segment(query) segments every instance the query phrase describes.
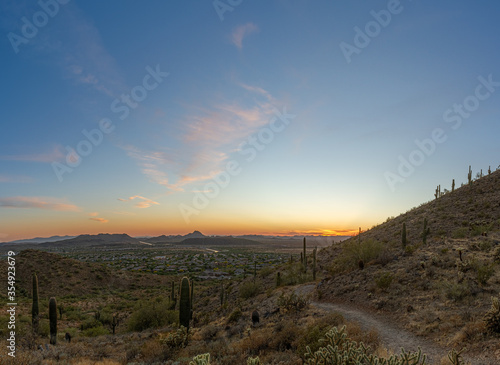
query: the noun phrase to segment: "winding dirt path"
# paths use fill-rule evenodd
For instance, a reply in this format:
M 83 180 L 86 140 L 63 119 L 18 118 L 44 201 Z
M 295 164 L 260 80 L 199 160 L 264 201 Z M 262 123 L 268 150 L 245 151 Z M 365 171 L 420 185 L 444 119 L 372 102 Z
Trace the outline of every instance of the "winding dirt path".
M 383 345 L 397 354 L 404 348 L 406 352 L 410 351 L 413 352 L 418 351 L 419 346 L 423 353 L 427 355 L 427 364 L 440 364 L 441 358 L 447 355 L 449 349 L 443 348 L 433 342 L 417 336 L 389 322 L 387 318 L 344 304 L 325 302 L 311 302 L 311 305 L 319 309 L 329 312 L 339 312 L 346 320 L 358 322 L 362 329 L 369 330 L 373 328 L 377 330 Z M 487 360 L 473 359 L 464 355 L 464 359 L 474 365 L 494 365 L 498 363 Z M 314 289 L 315 285 L 307 285 L 298 288 L 294 291 L 298 294 L 308 294 Z

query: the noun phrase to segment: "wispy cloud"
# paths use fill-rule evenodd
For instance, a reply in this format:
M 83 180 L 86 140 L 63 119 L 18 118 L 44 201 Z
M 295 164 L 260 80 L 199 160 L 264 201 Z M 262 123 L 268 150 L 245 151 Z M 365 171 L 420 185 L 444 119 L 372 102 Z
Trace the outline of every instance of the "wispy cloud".
M 0 198 L 0 207 L 11 208 L 19 208 L 38 209 L 58 211 L 70 211 L 77 212 L 81 210 L 77 206 L 66 201 L 61 199 L 50 197 L 36 197 L 18 196 L 12 197 Z
M 51 151 L 32 154 L 3 155 L 0 155 L 0 160 L 9 161 L 37 162 L 40 163 L 51 163 L 55 161 L 61 161 L 65 156 L 62 150 L 62 146 L 54 146 Z
M 6 175 L 0 174 L 0 183 L 29 183 L 34 182 L 33 178 L 28 176 L 14 175 Z
M 138 199 L 143 201 L 141 201 L 138 202 L 134 205 L 138 208 L 148 208 L 152 206 L 153 205 L 159 205 L 159 203 L 150 199 L 137 195 L 130 197 L 127 199 L 123 199 L 119 198 L 118 200 L 125 202 L 132 200 Z
M 104 218 L 89 218 L 89 220 L 91 220 L 96 221 L 101 223 L 105 223 L 109 222 L 109 220 Z
M 232 42 L 237 48 L 242 49 L 243 45 L 243 41 L 245 37 L 259 30 L 258 26 L 253 23 L 249 22 L 249 23 L 239 26 L 233 30 L 232 34 L 231 35 L 231 40 Z
M 129 156 L 133 158 L 139 165 L 143 174 L 148 177 L 150 181 L 166 187 L 170 193 L 186 191 L 185 186 L 199 184 L 211 179 L 224 170 L 224 164 L 230 158 L 231 154 L 239 150 L 241 144 L 252 134 L 268 123 L 275 114 L 275 107 L 280 104 L 268 91 L 260 87 L 240 83 L 236 85 L 241 88 L 245 102 L 229 101 L 222 101 L 210 108 L 201 108 L 197 106 L 188 106 L 188 114 L 180 121 L 183 128 L 177 138 L 182 143 L 182 147 L 174 151 L 146 151 L 131 145 L 122 146 Z M 193 189 L 202 189 L 198 186 Z

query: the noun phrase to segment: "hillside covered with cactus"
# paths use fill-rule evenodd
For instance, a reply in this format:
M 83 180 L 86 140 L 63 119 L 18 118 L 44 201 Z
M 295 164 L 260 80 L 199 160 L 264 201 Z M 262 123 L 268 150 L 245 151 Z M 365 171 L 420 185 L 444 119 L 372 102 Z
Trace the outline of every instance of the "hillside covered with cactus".
M 443 194 L 438 186 L 433 200 L 410 210 L 340 244 L 322 250 L 317 254 L 323 277 L 316 291 L 317 297 L 326 302 L 342 302 L 384 316 L 419 336 L 432 339 L 443 347 L 465 348 L 474 357 L 483 356 L 500 361 L 500 349 L 498 341 L 485 321 L 485 316 L 500 292 L 500 171 L 495 171 L 473 180 L 469 171 L 470 182 Z

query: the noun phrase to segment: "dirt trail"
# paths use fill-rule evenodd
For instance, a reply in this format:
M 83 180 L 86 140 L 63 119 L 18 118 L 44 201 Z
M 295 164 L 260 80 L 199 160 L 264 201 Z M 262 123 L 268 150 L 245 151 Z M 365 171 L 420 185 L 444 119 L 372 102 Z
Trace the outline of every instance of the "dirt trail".
M 395 353 L 400 353 L 400 349 L 404 348 L 406 352 L 411 351 L 411 352 L 418 351 L 419 346 L 423 353 L 427 355 L 427 364 L 439 364 L 442 357 L 446 356 L 449 349 L 445 349 L 430 341 L 417 336 L 392 324 L 385 318 L 381 316 L 367 312 L 345 304 L 318 302 L 311 302 L 311 305 L 319 309 L 330 312 L 338 312 L 346 319 L 350 321 L 355 321 L 359 323 L 362 329 L 369 330 L 373 328 L 377 330 L 382 343 L 386 348 L 391 350 Z M 498 363 L 485 360 L 474 359 L 464 356 L 464 359 L 474 365 L 493 365 Z M 295 292 L 302 295 L 310 293 L 314 289 L 315 285 L 306 285 L 296 289 Z

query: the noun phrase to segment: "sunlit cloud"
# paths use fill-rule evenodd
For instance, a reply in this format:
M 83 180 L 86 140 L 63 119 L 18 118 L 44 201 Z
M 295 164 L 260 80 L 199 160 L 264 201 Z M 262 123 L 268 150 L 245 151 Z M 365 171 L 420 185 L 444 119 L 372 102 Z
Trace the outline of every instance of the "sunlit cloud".
M 96 217 L 100 214 L 97 212 L 91 212 L 93 213 L 89 213 L 89 216 L 94 217 Z
M 226 101 L 220 102 L 210 108 L 201 108 L 197 106 L 188 106 L 188 115 L 181 120 L 183 128 L 177 137 L 183 146 L 176 151 L 147 151 L 131 145 L 120 146 L 139 164 L 142 173 L 152 182 L 166 187 L 169 193 L 190 191 L 199 188 L 185 189 L 189 185 L 196 185 L 213 178 L 224 170 L 224 165 L 229 159 L 232 154 L 239 150 L 241 144 L 251 135 L 267 124 L 275 114 L 276 105 L 280 104 L 268 91 L 263 88 L 242 83 L 236 83 L 242 90 L 246 103 L 234 101 Z
M 117 200 L 125 202 L 137 199 L 141 200 L 143 200 L 138 202 L 134 205 L 138 208 L 148 208 L 152 206 L 153 205 L 159 205 L 159 203 L 150 199 L 137 195 L 130 197 L 127 199 L 122 199 L 120 198 Z
M 101 223 L 105 223 L 109 222 L 109 220 L 104 218 L 89 218 L 89 220 L 91 220 L 96 221 Z
M 237 48 L 242 49 L 243 45 L 243 41 L 246 36 L 253 33 L 258 31 L 260 29 L 253 23 L 248 23 L 243 25 L 242 25 L 234 29 L 231 35 L 231 40 L 232 42 Z
M 62 146 L 55 146 L 51 151 L 32 154 L 27 154 L 5 155 L 0 155 L 0 160 L 9 161 L 35 162 L 42 163 L 51 163 L 55 161 L 61 161 L 65 156 L 62 150 Z
M 35 197 L 18 196 L 14 197 L 0 198 L 0 207 L 11 208 L 17 208 L 38 209 L 58 211 L 71 211 L 76 212 L 80 211 L 80 208 L 73 204 L 67 202 L 61 199 L 50 197 Z

